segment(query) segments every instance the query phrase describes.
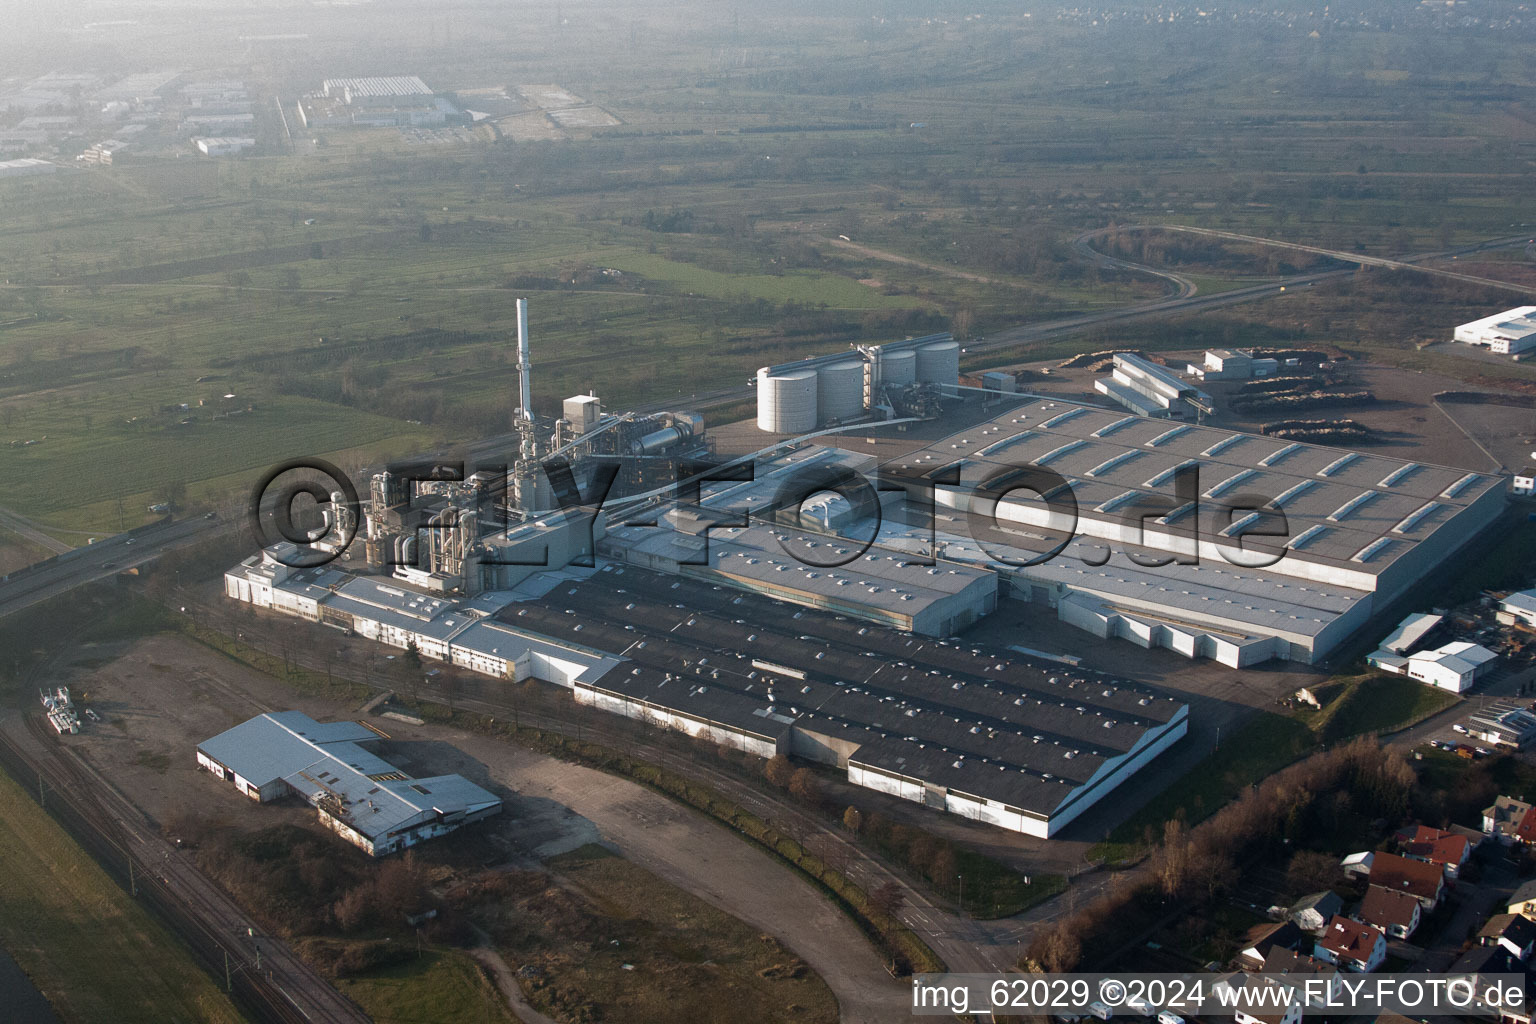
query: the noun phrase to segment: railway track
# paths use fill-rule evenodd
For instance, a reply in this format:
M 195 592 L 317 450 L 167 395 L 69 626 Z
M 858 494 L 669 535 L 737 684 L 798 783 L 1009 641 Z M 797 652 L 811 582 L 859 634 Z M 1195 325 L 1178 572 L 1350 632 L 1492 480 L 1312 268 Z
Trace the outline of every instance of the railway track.
M 0 766 L 39 798 L 50 815 L 117 881 L 148 907 L 188 948 L 196 961 L 217 980 L 225 983 L 237 1004 L 251 1019 L 269 1024 L 366 1024 L 371 1019 L 279 940 L 262 935 L 258 926 L 182 851 L 163 839 L 142 812 L 85 762 L 62 745 L 39 715 L 24 715 L 25 729 L 16 730 L 14 719 L 0 730 Z

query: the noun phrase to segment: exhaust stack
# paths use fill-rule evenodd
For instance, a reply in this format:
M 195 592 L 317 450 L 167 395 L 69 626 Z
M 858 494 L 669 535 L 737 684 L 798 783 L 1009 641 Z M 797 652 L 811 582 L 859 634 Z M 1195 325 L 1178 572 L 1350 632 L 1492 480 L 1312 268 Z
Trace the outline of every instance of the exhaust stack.
M 534 419 L 531 407 L 531 359 L 529 346 L 528 327 L 527 300 L 519 297 L 516 304 L 518 339 L 518 362 L 520 381 L 520 404 L 518 412 L 519 417 L 526 422 Z

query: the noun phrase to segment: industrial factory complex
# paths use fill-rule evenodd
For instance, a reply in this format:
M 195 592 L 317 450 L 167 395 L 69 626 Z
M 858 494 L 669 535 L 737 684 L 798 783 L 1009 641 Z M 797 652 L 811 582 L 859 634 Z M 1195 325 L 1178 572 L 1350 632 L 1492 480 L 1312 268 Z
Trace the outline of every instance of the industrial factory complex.
M 1169 410 L 1182 403 L 1198 417 L 1210 398 L 1189 385 L 1141 413 L 958 385 L 958 345 L 944 334 L 764 369 L 757 375 L 762 451 L 714 462 L 702 421 L 695 413 L 611 413 L 594 394 L 567 399 L 557 420 L 532 413 L 525 307 L 520 307 L 518 458 L 506 471 L 447 480 L 378 473 L 360 509 L 335 496 L 310 547 L 340 553 L 358 534 L 364 559 L 305 568 L 292 545 L 269 548 L 226 573 L 226 595 L 500 679 L 538 678 L 569 689 L 577 702 L 761 755 L 788 754 L 838 767 L 851 782 L 1034 836 L 1052 836 L 1186 732 L 1189 706 L 1144 687 L 1020 649 L 989 649 L 956 636 L 1009 601 L 1037 604 L 1083 632 L 1243 668 L 1275 658 L 1309 664 L 1325 657 L 1415 582 L 1429 577 L 1500 514 L 1507 485 L 1501 477 L 1177 421 Z M 1138 396 L 1171 374 L 1143 361 L 1115 361 L 1116 383 Z M 612 476 L 606 499 L 572 500 Z M 888 421 L 926 426 L 912 434 L 883 429 Z M 876 433 L 883 437 L 880 460 L 867 453 Z M 701 463 L 720 471 L 697 481 Z

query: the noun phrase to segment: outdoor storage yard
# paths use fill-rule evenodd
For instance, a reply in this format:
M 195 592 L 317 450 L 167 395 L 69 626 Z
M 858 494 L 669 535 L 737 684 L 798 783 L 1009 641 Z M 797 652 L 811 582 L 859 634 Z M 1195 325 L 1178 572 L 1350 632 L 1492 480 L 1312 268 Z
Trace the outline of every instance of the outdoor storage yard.
M 845 1019 L 879 1022 L 901 996 L 900 986 L 873 981 L 885 977 L 878 955 L 848 918 L 780 863 L 704 818 L 639 785 L 478 734 L 432 725 L 415 726 L 378 717 L 370 720 L 393 737 L 378 750 L 409 775 L 459 772 L 507 801 L 500 817 L 413 851 L 416 862 L 428 865 L 443 900 L 494 941 L 474 956 L 506 986 L 515 971 L 532 1006 L 569 1019 L 668 1020 L 698 988 L 733 998 L 691 1003 L 686 1020 L 739 1020 L 741 1005 L 759 1006 L 761 1021 L 832 1021 L 842 1005 Z M 367 859 L 316 824 L 314 810 L 291 799 L 258 806 L 197 767 L 192 751 L 197 741 L 275 707 L 302 709 L 320 721 L 362 717 L 360 703 L 301 697 L 280 682 L 176 633 L 158 633 L 140 640 L 81 647 L 70 661 L 55 666 L 56 674 L 95 715 L 78 735 L 59 738 L 166 829 L 249 853 L 278 835 L 299 836 L 348 871 L 367 869 Z M 415 994 L 476 968 L 439 942 L 433 962 L 392 964 L 343 979 L 347 992 L 365 1006 L 404 986 Z M 325 962 L 335 962 L 335 938 L 294 936 L 320 950 Z M 449 1021 L 446 1003 L 428 1019 Z

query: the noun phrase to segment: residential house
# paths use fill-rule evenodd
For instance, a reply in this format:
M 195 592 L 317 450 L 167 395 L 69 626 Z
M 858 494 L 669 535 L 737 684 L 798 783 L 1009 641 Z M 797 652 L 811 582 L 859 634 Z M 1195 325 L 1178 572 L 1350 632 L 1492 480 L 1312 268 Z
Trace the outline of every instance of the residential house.
M 1514 914 L 1519 914 L 1536 919 L 1536 878 L 1524 882 L 1511 894 L 1507 908 L 1508 912 Z
M 1529 959 L 1536 944 L 1536 923 L 1521 915 L 1506 913 L 1492 916 L 1477 935 L 1479 945 L 1501 949 L 1523 962 Z
M 1350 878 L 1358 878 L 1369 875 L 1376 855 L 1371 851 L 1363 851 L 1348 855 L 1341 860 L 1341 871 Z
M 1302 932 L 1293 921 L 1288 920 L 1279 923 L 1263 924 L 1251 928 L 1245 936 L 1238 957 L 1240 966 L 1247 970 L 1259 971 L 1271 950 L 1277 948 L 1299 950 L 1306 940 Z
M 1414 932 L 1420 923 L 1422 907 L 1418 899 L 1410 893 L 1372 884 L 1355 915 L 1358 920 L 1376 927 L 1391 937 L 1406 939 Z
M 1508 844 L 1517 841 L 1516 832 L 1532 810 L 1532 806 L 1525 802 L 1506 795 L 1500 795 L 1493 805 L 1483 811 L 1483 832 L 1501 842 Z
M 1237 973 L 1214 981 L 1211 989 L 1225 988 L 1233 994 L 1221 1000 L 1224 1005 L 1230 1005 L 1237 1024 L 1300 1024 L 1303 1014 L 1302 1001 L 1297 995 L 1296 989 L 1284 986 L 1278 981 L 1265 976 Z M 1277 999 L 1264 990 L 1281 987 L 1286 995 Z
M 1434 829 L 1421 824 L 1398 832 L 1402 854 L 1411 859 L 1423 861 L 1440 866 L 1447 877 L 1455 879 L 1471 854 L 1472 844 L 1463 836 L 1451 831 Z
M 1428 910 L 1434 909 L 1444 891 L 1445 879 L 1443 870 L 1436 865 L 1424 861 L 1412 860 L 1392 853 L 1378 852 L 1375 858 L 1369 878 L 1371 885 L 1410 893 Z
M 1304 896 L 1289 908 L 1289 918 L 1302 930 L 1309 933 L 1320 932 L 1329 919 L 1343 911 L 1343 900 L 1330 889 Z
M 1280 981 L 1295 980 L 1296 990 L 1306 1005 L 1322 1008 L 1335 1000 L 1343 986 L 1342 976 L 1337 966 L 1305 953 L 1274 947 L 1264 961 L 1262 973 L 1268 976 L 1281 976 Z
M 1314 957 L 1351 971 L 1366 972 L 1375 970 L 1385 959 L 1387 946 L 1384 933 L 1374 926 L 1335 915 L 1326 926 L 1323 936 L 1317 939 L 1314 946 Z

